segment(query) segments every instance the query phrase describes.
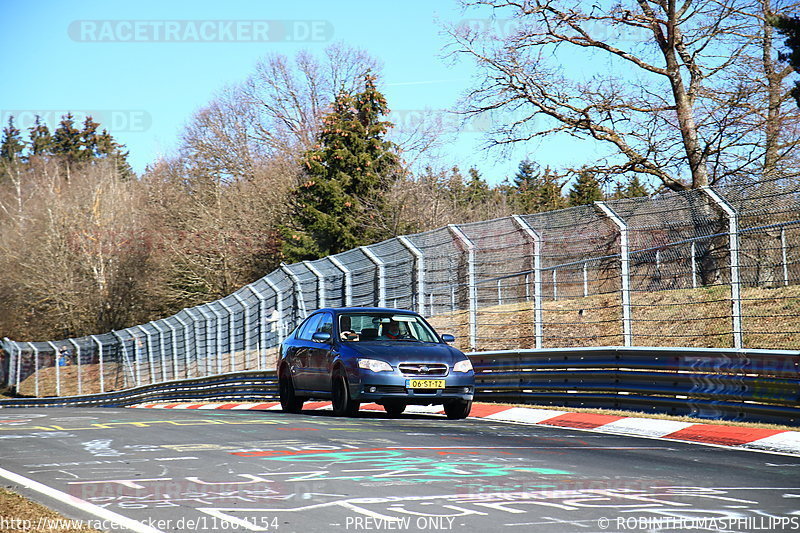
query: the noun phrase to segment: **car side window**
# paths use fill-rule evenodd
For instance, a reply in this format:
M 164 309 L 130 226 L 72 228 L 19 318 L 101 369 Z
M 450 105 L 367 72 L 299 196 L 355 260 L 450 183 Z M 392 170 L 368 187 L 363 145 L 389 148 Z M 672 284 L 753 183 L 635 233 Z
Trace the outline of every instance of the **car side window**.
M 333 316 L 329 313 L 323 313 L 319 322 L 316 328 L 316 332 L 328 333 L 332 335 L 333 331 Z
M 322 318 L 322 314 L 315 314 L 308 319 L 301 327 L 298 333 L 297 338 L 304 340 L 311 340 L 313 333 L 317 330 L 317 326 Z

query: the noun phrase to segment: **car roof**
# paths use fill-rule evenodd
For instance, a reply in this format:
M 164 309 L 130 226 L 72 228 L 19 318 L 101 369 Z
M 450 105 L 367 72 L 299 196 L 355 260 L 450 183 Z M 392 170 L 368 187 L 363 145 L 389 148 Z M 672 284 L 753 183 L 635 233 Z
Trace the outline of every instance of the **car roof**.
M 338 314 L 353 313 L 375 313 L 373 312 L 384 313 L 409 314 L 417 315 L 417 312 L 410 310 L 376 307 L 343 307 L 335 308 L 329 307 L 320 309 L 313 312 L 322 311 L 326 311 Z

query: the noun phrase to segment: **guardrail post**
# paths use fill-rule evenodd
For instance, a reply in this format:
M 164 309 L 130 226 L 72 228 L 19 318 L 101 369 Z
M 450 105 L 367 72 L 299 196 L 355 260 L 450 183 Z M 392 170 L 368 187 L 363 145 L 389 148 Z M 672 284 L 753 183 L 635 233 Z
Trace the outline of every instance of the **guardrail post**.
M 39 397 L 39 378 L 38 374 L 39 366 L 39 354 L 38 350 L 34 344 L 30 342 L 28 342 L 29 347 L 32 349 L 34 357 L 34 393 L 35 397 Z
M 150 323 L 154 329 L 158 332 L 159 338 L 160 359 L 161 375 L 161 382 L 167 382 L 166 369 L 166 346 L 164 336 L 164 330 L 159 326 L 157 322 L 151 321 Z
M 150 384 L 156 383 L 155 377 L 154 358 L 153 360 L 151 337 L 149 333 L 144 329 L 142 325 L 138 325 L 137 328 L 145 335 L 145 339 L 149 366 Z
M 281 263 L 280 268 L 291 280 L 293 284 L 297 304 L 296 309 L 300 310 L 300 316 L 294 318 L 302 320 L 307 317 L 307 311 L 304 299 L 301 283 L 299 279 L 288 267 L 285 263 Z
M 625 346 L 632 346 L 632 332 L 630 294 L 630 278 L 629 251 L 628 230 L 627 225 L 622 219 L 613 209 L 603 202 L 595 202 L 594 204 L 618 227 L 620 238 L 621 280 L 623 324 L 623 337 Z
M 543 313 L 542 290 L 541 245 L 541 237 L 520 215 L 512 215 L 512 218 L 515 222 L 530 239 L 532 246 L 533 259 L 534 281 L 534 324 L 535 346 L 537 349 L 541 349 L 543 345 Z
M 468 255 L 468 289 L 469 311 L 470 351 L 477 351 L 477 290 L 475 268 L 475 245 L 457 225 L 451 224 L 447 227 L 462 243 L 466 247 Z
M 68 339 L 68 341 L 74 347 L 76 356 L 77 370 L 77 384 L 78 394 L 81 395 L 82 393 L 82 368 L 81 355 L 82 355 L 80 346 L 77 342 L 72 339 Z
M 250 330 L 249 332 L 250 322 L 249 317 L 248 308 L 245 301 L 235 293 L 232 296 L 239 302 L 242 307 L 243 313 L 244 325 L 243 323 L 244 335 L 243 346 L 244 358 L 246 370 L 250 370 L 248 363 L 248 351 L 250 343 Z
M 326 307 L 326 299 L 325 282 L 324 277 L 320 271 L 309 261 L 302 261 L 303 265 L 316 277 L 317 281 L 317 299 L 318 309 Z
M 708 187 L 701 188 L 718 206 L 728 216 L 729 228 L 730 270 L 731 288 L 732 322 L 734 348 L 739 349 L 743 348 L 742 314 L 741 305 L 740 282 L 739 244 L 738 221 L 738 215 L 734 207 L 712 189 Z
M 100 393 L 105 393 L 104 378 L 104 367 L 103 346 L 102 342 L 94 335 L 90 335 L 90 337 L 96 344 L 98 348 L 98 357 L 100 380 Z
M 368 248 L 364 246 L 359 248 L 376 267 L 378 275 L 378 307 L 386 307 L 386 298 L 385 275 L 385 265 L 384 261 Z
M 259 302 L 258 337 L 259 341 L 257 346 L 258 350 L 258 370 L 266 370 L 266 350 L 267 346 L 266 331 L 266 298 L 261 292 L 251 285 L 246 287 L 255 295 Z M 324 288 L 321 296 L 323 303 L 325 302 Z M 320 278 L 320 284 L 324 284 L 324 278 Z
M 425 312 L 425 261 L 423 252 L 405 236 L 398 236 L 397 239 L 415 258 L 417 283 L 416 292 L 416 300 L 419 314 L 424 316 Z M 429 314 L 433 314 L 432 308 Z
M 46 344 L 50 345 L 53 350 L 54 358 L 54 364 L 56 372 L 56 396 L 61 396 L 60 370 L 59 360 L 59 353 L 58 349 L 54 343 L 48 340 Z
M 189 344 L 189 335 L 188 324 L 184 321 L 179 316 L 175 315 L 175 319 L 180 323 L 183 328 L 184 346 L 184 377 L 189 379 L 189 353 L 190 349 Z
M 345 307 L 352 307 L 352 274 L 348 267 L 347 267 L 337 258 L 333 256 L 330 256 L 326 258 L 338 269 L 343 273 L 344 279 L 345 302 L 344 303 Z

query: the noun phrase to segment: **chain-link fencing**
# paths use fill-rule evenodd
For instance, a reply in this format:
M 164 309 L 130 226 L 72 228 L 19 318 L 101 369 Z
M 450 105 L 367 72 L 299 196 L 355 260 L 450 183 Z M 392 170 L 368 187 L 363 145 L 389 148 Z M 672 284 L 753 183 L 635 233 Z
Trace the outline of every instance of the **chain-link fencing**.
M 170 317 L 120 330 L 81 338 L 39 342 L 4 340 L 0 379 L 21 394 L 41 396 L 96 393 L 154 383 L 245 370 L 274 369 L 278 345 L 313 309 L 331 306 L 378 306 L 419 310 L 439 331 L 456 335 L 456 345 L 465 351 L 596 346 L 646 346 L 799 349 L 800 341 L 800 179 L 782 179 L 777 181 L 730 185 L 641 198 L 603 202 L 551 212 L 522 215 L 475 223 L 449 226 L 419 234 L 403 236 L 317 260 L 282 266 L 272 273 L 222 299 L 182 311 Z

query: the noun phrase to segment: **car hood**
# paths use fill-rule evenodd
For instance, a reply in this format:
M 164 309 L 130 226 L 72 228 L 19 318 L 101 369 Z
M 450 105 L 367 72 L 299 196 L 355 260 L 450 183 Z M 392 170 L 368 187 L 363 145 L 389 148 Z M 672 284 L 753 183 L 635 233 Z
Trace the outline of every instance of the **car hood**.
M 380 359 L 390 363 L 409 362 L 427 362 L 450 363 L 467 358 L 464 354 L 458 350 L 445 344 L 413 342 L 391 342 L 367 341 L 348 344 L 348 348 L 355 352 L 357 356 Z

